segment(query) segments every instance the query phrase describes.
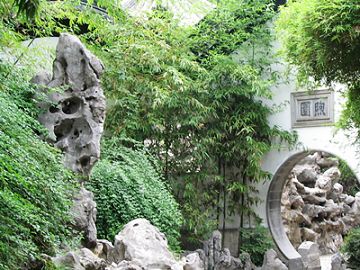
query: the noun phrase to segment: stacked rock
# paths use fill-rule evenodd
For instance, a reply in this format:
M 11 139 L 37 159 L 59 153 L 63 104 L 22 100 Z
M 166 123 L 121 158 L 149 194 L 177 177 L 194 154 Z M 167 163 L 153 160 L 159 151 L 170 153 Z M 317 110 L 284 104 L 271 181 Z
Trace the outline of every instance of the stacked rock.
M 303 159 L 301 162 L 294 167 L 290 174 L 282 195 L 282 217 L 286 232 L 292 244 L 297 248 L 305 241 L 311 241 L 317 243 L 322 254 L 336 253 L 339 249 L 343 242 L 343 238 L 350 229 L 360 224 L 360 191 L 355 197 L 343 193 L 343 187 L 339 182 L 341 176 L 338 167 L 338 160 L 326 153 L 322 152 L 317 152 Z

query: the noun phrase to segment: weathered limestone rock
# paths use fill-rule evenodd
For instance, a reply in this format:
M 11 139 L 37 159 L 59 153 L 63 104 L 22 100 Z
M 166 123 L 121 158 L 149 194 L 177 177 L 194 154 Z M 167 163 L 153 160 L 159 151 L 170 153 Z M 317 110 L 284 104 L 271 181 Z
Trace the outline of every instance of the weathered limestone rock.
M 113 263 L 108 267 L 104 270 L 146 270 L 146 269 L 142 267 L 135 261 L 125 261 L 125 260 L 117 264 Z
M 66 269 L 81 270 L 85 270 L 85 268 L 81 265 L 79 256 L 76 253 L 72 252 L 68 252 L 67 254 L 53 258 L 53 263 L 58 267 L 62 267 Z
M 105 99 L 100 84 L 100 76 L 103 70 L 103 65 L 96 57 L 87 50 L 77 37 L 67 34 L 61 34 L 59 40 L 56 51 L 56 58 L 53 65 L 53 74 L 52 79 L 46 74 L 40 74 L 31 81 L 42 85 L 42 89 L 46 89 L 50 102 L 38 105 L 45 111 L 40 115 L 39 120 L 49 131 L 49 141 L 53 142 L 55 146 L 61 149 L 65 155 L 64 163 L 66 167 L 76 172 L 88 175 L 91 169 L 100 156 L 100 139 L 103 131 L 103 127 L 105 116 Z M 61 88 L 66 89 L 63 91 L 55 91 L 50 89 L 52 88 Z
M 240 254 L 239 258 L 235 258 L 231 256 L 230 251 L 226 248 L 222 249 L 222 234 L 218 231 L 214 231 L 210 239 L 204 243 L 204 256 L 203 254 L 204 268 L 206 270 L 234 270 L 238 269 L 249 270 L 253 269 L 254 267 L 251 261 L 249 254 Z
M 346 268 L 346 266 L 343 257 L 339 254 L 341 253 L 335 253 L 331 258 L 331 270 L 345 270 Z
M 189 254 L 184 258 L 183 259 L 183 270 L 202 270 L 204 269 L 204 265 L 202 260 L 197 252 Z
M 301 256 L 304 263 L 305 269 L 310 270 L 321 270 L 320 255 L 319 247 L 316 243 L 309 241 L 305 241 L 299 246 L 298 251 Z
M 118 263 L 122 260 L 132 261 L 136 260 L 140 266 L 146 269 L 170 269 L 177 263 L 169 250 L 166 238 L 157 228 L 150 224 L 150 222 L 145 219 L 135 219 L 124 226 L 123 230 L 115 237 L 115 242 L 114 246 L 117 260 Z
M 104 270 L 106 265 L 105 261 L 99 258 L 93 254 L 90 250 L 86 248 L 83 248 L 75 252 L 68 252 L 67 254 L 53 258 L 53 263 L 57 266 L 62 269 L 85 270 Z
M 267 251 L 264 257 L 263 265 L 261 269 L 262 270 L 288 270 L 288 267 L 279 259 L 275 250 L 271 249 Z
M 104 259 L 106 262 L 111 263 L 116 261 L 115 252 L 115 250 L 113 244 L 107 240 L 97 240 L 97 242 L 96 246 L 93 250 L 94 254 L 100 258 Z
M 38 120 L 46 127 L 49 133 L 48 140 L 64 152 L 64 166 L 77 173 L 88 176 L 93 166 L 100 156 L 100 139 L 102 134 L 105 117 L 105 99 L 100 84 L 100 76 L 103 70 L 103 65 L 96 57 L 87 50 L 77 37 L 67 34 L 60 34 L 56 51 L 56 57 L 53 64 L 53 76 L 45 72 L 38 74 L 31 81 L 39 85 L 39 92 L 45 93 L 50 101 L 40 101 L 39 106 L 43 111 Z M 84 231 L 84 246 L 91 248 L 95 247 L 97 234 L 95 225 L 96 217 L 96 204 L 93 199 L 93 194 L 82 187 L 74 199 L 73 213 L 75 222 L 74 227 L 80 231 Z
M 317 152 L 307 157 L 297 165 L 294 168 L 290 174 L 284 189 L 281 201 L 282 205 L 281 209 L 284 227 L 291 243 L 297 248 L 305 241 L 312 241 L 318 243 L 321 254 L 327 254 L 337 252 L 342 244 L 344 235 L 353 227 L 360 225 L 360 192 L 354 197 L 343 193 L 345 188 L 338 182 L 341 176 L 338 167 L 337 169 L 338 161 L 327 154 L 322 152 Z
M 101 270 L 105 269 L 106 263 L 104 260 L 98 257 L 90 250 L 86 248 L 82 248 L 79 252 L 80 264 L 87 270 Z
M 74 225 L 77 230 L 84 232 L 84 246 L 89 247 L 87 248 L 92 248 L 96 246 L 97 233 L 96 224 L 95 226 L 96 218 L 96 202 L 95 204 L 93 193 L 89 191 L 82 187 L 79 192 L 74 198 L 73 206 L 72 207 L 71 212 L 74 218 Z

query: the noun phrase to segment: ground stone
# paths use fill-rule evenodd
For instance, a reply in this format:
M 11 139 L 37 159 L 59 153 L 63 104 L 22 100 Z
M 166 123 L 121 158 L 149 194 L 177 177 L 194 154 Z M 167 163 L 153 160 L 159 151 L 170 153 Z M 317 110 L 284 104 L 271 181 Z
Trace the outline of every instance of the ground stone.
M 309 241 L 305 241 L 299 246 L 298 251 L 301 256 L 304 263 L 305 269 L 312 270 L 321 270 L 320 255 L 319 247 L 316 243 Z

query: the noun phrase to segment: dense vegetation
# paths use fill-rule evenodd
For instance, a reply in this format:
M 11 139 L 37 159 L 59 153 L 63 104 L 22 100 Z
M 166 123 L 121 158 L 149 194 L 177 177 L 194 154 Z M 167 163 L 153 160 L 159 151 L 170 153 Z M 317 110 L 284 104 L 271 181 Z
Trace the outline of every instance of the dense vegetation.
M 347 236 L 346 236 L 344 240 L 344 244 L 341 249 L 341 250 L 346 256 L 347 266 L 351 269 L 359 269 L 360 267 L 360 227 L 351 229 Z
M 18 269 L 28 263 L 29 258 L 33 261 L 38 260 L 41 253 L 53 255 L 59 244 L 69 240 L 70 232 L 68 227 L 70 220 L 68 213 L 70 202 L 71 191 L 74 186 L 72 175 L 63 168 L 60 153 L 46 143 L 38 136 L 44 132 L 36 118 L 38 110 L 32 101 L 35 93 L 34 87 L 27 82 L 29 78 L 24 75 L 26 71 L 0 63 L 0 182 L 0 268 L 6 270 Z
M 97 222 L 98 237 L 100 238 L 112 240 L 125 224 L 136 218 L 146 218 L 154 225 L 158 227 L 167 237 L 170 247 L 175 251 L 179 251 L 179 232 L 182 222 L 182 216 L 177 204 L 170 192 L 164 183 L 162 178 L 158 171 L 157 162 L 137 143 L 128 140 L 122 141 L 115 139 L 102 143 L 102 160 L 95 166 L 89 186 L 94 193 L 98 211 Z M 129 144 L 129 146 L 124 146 L 124 144 Z
M 346 84 L 348 88 L 346 92 L 347 102 L 342 119 L 342 126 L 346 128 L 360 128 L 360 100 L 359 96 L 360 90 L 360 85 L 359 81 L 360 75 L 360 6 L 358 0 L 321 0 L 317 1 L 307 0 L 302 0 L 298 1 L 288 1 L 287 6 L 281 9 L 280 16 L 277 24 L 279 31 L 279 36 L 283 43 L 286 60 L 297 68 L 299 81 L 303 84 L 311 82 L 308 77 L 313 78 L 315 83 L 320 84 L 325 84 L 330 86 L 336 82 Z
M 360 6 L 358 0 L 291 0 L 281 11 L 277 25 L 283 44 L 283 52 L 287 61 L 297 68 L 298 78 L 301 85 L 307 85 L 312 84 L 312 86 L 324 85 L 331 86 L 337 83 L 345 84 L 347 88 L 344 92 L 347 99 L 340 123 L 342 127 L 357 130 L 359 140 L 360 116 Z M 360 230 L 356 227 L 347 236 L 342 250 L 347 257 L 348 267 L 359 269 L 360 265 L 359 256 Z M 352 171 L 344 162 L 340 161 L 339 168 L 342 174 L 342 179 L 346 192 L 353 194 L 357 192 L 359 185 L 358 179 L 354 177 Z
M 352 170 L 347 164 L 346 162 L 340 159 L 338 168 L 339 168 L 341 175 L 341 177 L 339 181 L 343 186 L 344 188 L 343 192 L 350 195 L 355 196 L 358 191 L 359 193 L 360 189 L 360 183 L 356 176 Z
M 128 196 L 134 207 L 124 212 L 120 209 L 106 210 L 106 197 L 100 198 L 98 221 L 101 235 L 108 236 L 115 234 L 119 224 L 105 225 L 106 220 L 113 220 L 113 213 L 121 214 L 121 224 L 132 217 L 138 216 L 138 204 L 141 198 L 133 192 L 142 184 L 156 183 L 176 215 L 176 219 L 170 224 L 156 223 L 160 216 L 156 216 L 151 212 L 145 214 L 164 230 L 173 229 L 167 235 L 175 246 L 178 226 L 180 222 L 175 206 L 168 196 L 168 191 L 161 187 L 160 179 L 167 181 L 180 205 L 186 223 L 184 229 L 198 242 L 217 226 L 225 229 L 228 214 L 241 214 L 241 227 L 246 217 L 250 223 L 253 219 L 252 206 L 258 202 L 254 183 L 269 178 L 269 174 L 261 169 L 260 163 L 262 156 L 272 148 L 278 146 L 275 142 L 286 142 L 289 146 L 294 142 L 295 136 L 276 127 L 270 127 L 266 119 L 273 111 L 262 101 L 271 97 L 270 87 L 276 83 L 276 74 L 271 70 L 272 58 L 270 45 L 273 37 L 266 22 L 274 16 L 272 1 L 232 0 L 219 2 L 218 7 L 194 27 L 181 27 L 171 14 L 160 9 L 148 15 L 147 19 L 131 18 L 115 5 L 116 1 L 109 0 L 97 1 L 98 5 L 108 9 L 108 16 L 95 12 L 88 6 L 79 7 L 79 1 L 26 1 L 36 4 L 37 9 L 28 9 L 22 6 L 23 1 L 15 1 L 16 5 L 4 0 L 0 0 L 1 21 L 0 26 L 1 44 L 11 44 L 15 38 L 19 40 L 43 36 L 56 35 L 64 31 L 76 34 L 102 59 L 106 66 L 103 83 L 108 99 L 108 108 L 106 124 L 106 136 L 113 139 L 127 137 L 143 143 L 147 149 L 160 163 L 160 176 L 140 148 L 130 149 L 119 145 L 119 155 L 105 157 L 95 169 L 92 183 L 94 190 L 101 190 L 101 180 L 106 178 L 103 184 L 114 187 L 111 194 L 118 192 Z M 127 188 L 116 184 L 121 179 L 125 182 L 129 179 L 136 179 L 139 185 L 133 181 Z M 152 177 L 142 170 L 142 165 L 148 167 L 153 172 Z M 144 203 L 152 207 L 150 196 Z M 129 164 L 124 164 L 124 159 L 129 160 Z M 144 156 L 140 163 L 139 156 Z M 120 196 L 113 201 L 121 200 Z
M 242 243 L 240 248 L 240 252 L 245 252 L 249 254 L 253 263 L 258 266 L 262 266 L 264 255 L 269 249 L 274 248 L 274 244 L 271 237 L 268 229 L 260 225 L 255 226 L 257 227 L 251 228 L 242 228 L 240 231 L 240 235 Z

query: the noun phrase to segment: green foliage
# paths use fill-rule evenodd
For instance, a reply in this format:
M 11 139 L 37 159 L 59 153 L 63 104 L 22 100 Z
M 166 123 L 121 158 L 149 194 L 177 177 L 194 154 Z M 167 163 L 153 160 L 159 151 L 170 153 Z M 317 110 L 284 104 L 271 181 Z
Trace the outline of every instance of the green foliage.
M 218 8 L 196 26 L 187 28 L 179 26 L 169 13 L 158 10 L 149 14 L 147 19 L 131 18 L 112 5 L 117 1 L 108 0 L 96 1 L 98 5 L 107 8 L 110 18 L 91 11 L 88 6 L 78 8 L 78 1 L 67 0 L 44 4 L 36 21 L 32 24 L 6 15 L 2 25 L 12 33 L 21 33 L 21 38 L 50 35 L 65 31 L 79 35 L 103 61 L 106 67 L 103 83 L 108 99 L 106 130 L 109 137 L 129 137 L 145 144 L 147 148 L 161 163 L 161 172 L 172 187 L 186 219 L 186 229 L 193 232 L 193 239 L 200 240 L 219 223 L 221 212 L 226 219 L 228 212 L 249 215 L 253 214 L 251 206 L 259 201 L 253 183 L 269 177 L 268 173 L 261 170 L 260 161 L 263 155 L 275 146 L 275 140 L 292 144 L 295 139 L 293 135 L 278 128 L 269 126 L 266 119 L 272 112 L 261 100 L 271 98 L 270 86 L 275 83 L 276 75 L 271 69 L 272 58 L 270 51 L 272 38 L 266 21 L 274 15 L 269 1 L 257 1 L 243 0 L 240 5 L 237 1 L 222 1 Z M 105 161 L 99 165 L 105 175 L 106 168 L 115 164 Z
M 68 214 L 70 199 L 74 185 L 71 174 L 63 168 L 60 153 L 40 139 L 38 135 L 43 134 L 43 130 L 35 118 L 38 112 L 33 100 L 35 88 L 27 82 L 25 70 L 12 67 L 11 74 L 9 65 L 1 63 L 0 68 L 0 124 L 0 229 L 0 269 L 19 269 L 30 260 L 38 259 L 41 253 L 53 255 L 57 246 L 68 239 L 70 232 L 66 226 L 70 221 Z
M 298 67 L 300 76 L 306 81 L 310 75 L 318 82 L 324 80 L 328 83 L 334 82 L 351 83 L 359 79 L 360 51 L 360 6 L 357 0 L 320 0 L 318 1 L 306 0 L 297 1 L 289 1 L 286 7 L 282 8 L 277 25 L 279 32 L 279 37 L 282 39 L 285 49 L 286 60 Z
M 125 224 L 136 218 L 146 218 L 162 232 L 166 235 L 170 246 L 174 251 L 179 251 L 179 231 L 182 224 L 182 217 L 178 205 L 172 196 L 168 188 L 164 183 L 162 178 L 158 171 L 157 162 L 137 143 L 127 140 L 112 139 L 104 141 L 102 151 L 102 159 L 94 168 L 89 187 L 94 193 L 98 211 L 97 218 L 97 224 L 98 234 L 100 238 L 113 239 L 115 235 L 119 232 Z M 127 148 L 123 143 L 132 145 Z
M 242 228 L 240 232 L 241 243 L 240 252 L 244 252 L 249 253 L 252 261 L 256 266 L 261 266 L 263 262 L 263 257 L 267 250 L 273 248 L 273 242 L 268 229 L 262 226 L 258 225 L 257 227 L 253 228 Z
M 347 100 L 340 124 L 343 128 L 360 128 L 359 100 L 360 86 L 359 80 L 360 76 L 360 6 L 358 0 L 320 0 L 316 1 L 308 0 L 292 0 L 287 3 L 286 7 L 281 9 L 280 16 L 277 21 L 278 35 L 282 41 L 284 48 L 284 54 L 288 62 L 297 68 L 299 82 L 306 85 L 310 83 L 331 85 L 333 83 L 339 82 L 347 85 L 349 89 L 346 94 Z M 315 80 L 308 80 L 312 78 Z
M 347 164 L 346 162 L 340 159 L 338 168 L 339 168 L 341 176 L 339 182 L 339 183 L 343 185 L 344 189 L 343 193 L 355 196 L 356 193 L 360 191 L 360 184 L 354 173 L 351 169 Z
M 219 1 L 218 6 L 200 22 L 194 30 L 190 40 L 191 49 L 199 60 L 206 60 L 213 55 L 228 55 L 232 54 L 239 49 L 244 42 L 253 41 L 269 35 L 269 29 L 263 26 L 272 18 L 274 14 L 272 1 L 268 0 L 229 0 L 225 1 Z
M 345 237 L 343 246 L 341 247 L 341 251 L 345 254 L 346 258 L 347 267 L 351 269 L 359 269 L 360 267 L 360 228 L 359 227 L 351 229 L 347 236 Z

